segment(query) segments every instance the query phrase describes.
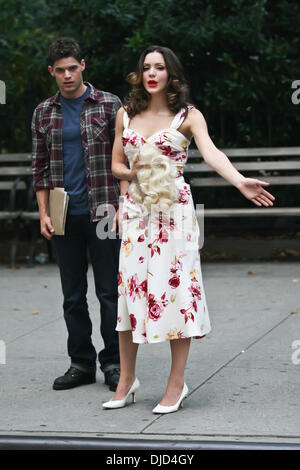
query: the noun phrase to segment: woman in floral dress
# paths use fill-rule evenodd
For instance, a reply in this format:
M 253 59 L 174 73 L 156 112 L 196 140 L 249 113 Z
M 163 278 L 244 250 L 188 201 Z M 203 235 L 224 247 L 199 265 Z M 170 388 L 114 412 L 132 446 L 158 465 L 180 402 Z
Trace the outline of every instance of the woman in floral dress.
M 200 338 L 208 334 L 211 328 L 200 266 L 199 231 L 190 188 L 183 178 L 183 172 L 189 145 L 193 138 L 206 163 L 256 205 L 272 206 L 275 198 L 263 188 L 267 183 L 256 179 L 246 178 L 235 169 L 225 154 L 216 148 L 209 136 L 205 120 L 200 111 L 188 103 L 188 92 L 179 60 L 170 49 L 158 46 L 151 46 L 142 53 L 136 71 L 127 77 L 133 88 L 123 108 L 117 114 L 115 140 L 112 159 L 112 172 L 118 179 L 128 181 L 128 191 L 124 195 L 122 212 L 122 242 L 120 255 L 118 321 L 121 367 L 120 381 L 114 397 L 108 402 L 103 404 L 103 408 L 118 408 L 124 406 L 129 395 L 133 397 L 139 386 L 135 373 L 136 357 L 139 343 L 154 343 L 170 340 L 172 365 L 165 393 L 160 403 L 152 412 L 167 413 L 178 409 L 188 392 L 184 379 L 184 372 L 189 351 L 191 338 Z M 170 202 L 163 210 L 153 195 L 164 179 L 156 176 L 168 166 L 172 176 L 164 186 L 169 188 L 160 192 Z M 145 193 L 152 203 L 147 205 Z M 146 172 L 142 180 L 142 171 Z

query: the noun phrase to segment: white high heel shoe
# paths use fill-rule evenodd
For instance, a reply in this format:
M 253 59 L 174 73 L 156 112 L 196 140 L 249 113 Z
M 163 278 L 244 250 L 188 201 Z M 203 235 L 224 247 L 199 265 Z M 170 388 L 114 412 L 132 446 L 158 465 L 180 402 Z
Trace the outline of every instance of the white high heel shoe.
M 126 406 L 128 397 L 132 394 L 132 403 L 135 403 L 135 393 L 140 386 L 140 381 L 136 378 L 135 380 L 124 399 L 120 400 L 111 400 L 102 404 L 103 409 L 114 409 L 121 408 Z
M 188 388 L 186 384 L 184 383 L 183 389 L 180 397 L 176 404 L 171 406 L 163 406 L 159 404 L 152 410 L 153 413 L 158 414 L 165 414 L 177 411 L 179 408 L 183 406 L 183 400 L 187 397 L 188 393 Z

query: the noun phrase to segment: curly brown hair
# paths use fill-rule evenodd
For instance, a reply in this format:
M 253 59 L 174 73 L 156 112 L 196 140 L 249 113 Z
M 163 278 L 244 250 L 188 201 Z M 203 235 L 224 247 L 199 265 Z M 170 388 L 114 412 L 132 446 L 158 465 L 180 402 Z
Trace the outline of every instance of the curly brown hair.
M 183 108 L 188 109 L 189 90 L 184 77 L 183 68 L 178 58 L 172 50 L 166 47 L 153 45 L 143 51 L 139 59 L 137 66 L 136 71 L 131 73 L 127 76 L 127 81 L 131 84 L 132 88 L 129 94 L 125 99 L 124 106 L 130 118 L 132 118 L 148 107 L 151 97 L 151 96 L 145 89 L 143 85 L 143 68 L 146 55 L 152 52 L 158 52 L 163 55 L 168 73 L 169 74 L 166 93 L 168 106 L 171 112 L 175 114 Z
M 60 37 L 54 42 L 49 46 L 48 52 L 48 60 L 50 65 L 53 66 L 55 62 L 63 58 L 70 57 L 74 58 L 80 63 L 82 58 L 81 51 L 79 44 L 72 38 L 68 37 Z

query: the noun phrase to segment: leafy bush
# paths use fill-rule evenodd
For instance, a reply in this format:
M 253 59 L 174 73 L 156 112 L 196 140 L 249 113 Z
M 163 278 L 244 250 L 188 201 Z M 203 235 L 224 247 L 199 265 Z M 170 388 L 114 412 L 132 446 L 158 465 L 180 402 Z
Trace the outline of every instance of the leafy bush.
M 300 5 L 297 1 L 235 0 L 228 2 L 220 2 L 216 0 L 187 0 L 183 3 L 170 0 L 130 0 L 117 0 L 110 2 L 102 0 L 33 0 L 26 2 L 19 0 L 0 0 L 0 46 L 1 79 L 7 83 L 7 105 L 0 107 L 1 129 L 1 151 L 30 151 L 30 120 L 33 109 L 41 101 L 55 92 L 57 86 L 47 71 L 46 53 L 50 42 L 61 35 L 73 36 L 81 45 L 87 64 L 85 79 L 90 81 L 97 87 L 116 93 L 122 98 L 129 92 L 124 78 L 135 66 L 140 52 L 150 44 L 166 45 L 175 51 L 183 63 L 191 90 L 192 99 L 206 117 L 211 135 L 218 146 L 225 147 L 281 146 L 298 145 L 298 134 L 299 118 L 298 107 L 291 102 L 291 83 L 299 78 L 299 37 L 296 33 L 300 17 Z

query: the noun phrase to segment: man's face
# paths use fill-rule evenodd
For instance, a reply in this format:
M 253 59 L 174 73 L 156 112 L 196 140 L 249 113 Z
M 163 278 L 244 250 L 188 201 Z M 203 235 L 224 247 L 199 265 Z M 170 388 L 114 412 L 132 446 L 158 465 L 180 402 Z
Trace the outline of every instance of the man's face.
M 80 63 L 73 57 L 68 57 L 56 61 L 52 66 L 48 66 L 48 69 L 51 75 L 55 78 L 60 91 L 62 95 L 68 98 L 74 98 L 80 96 L 82 93 L 83 81 L 82 77 L 82 73 L 85 68 L 85 61 L 82 59 Z

